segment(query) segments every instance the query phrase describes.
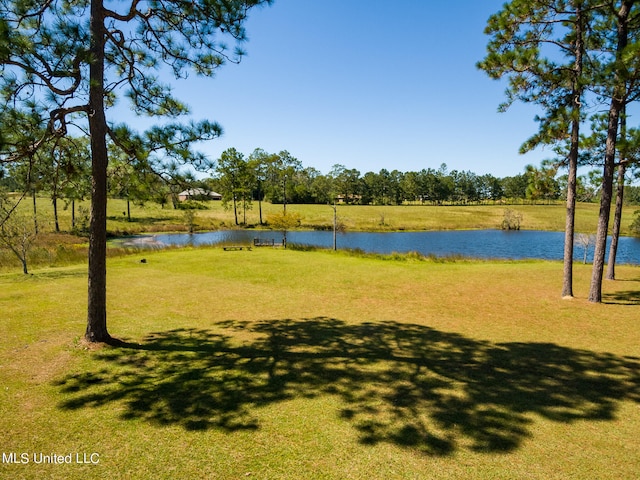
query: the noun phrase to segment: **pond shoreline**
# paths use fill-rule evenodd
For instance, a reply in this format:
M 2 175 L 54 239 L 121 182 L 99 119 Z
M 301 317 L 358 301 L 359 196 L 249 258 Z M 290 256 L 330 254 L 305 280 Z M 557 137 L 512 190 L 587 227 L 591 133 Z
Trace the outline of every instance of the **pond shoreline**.
M 564 232 L 535 230 L 515 230 L 479 229 L 475 230 L 449 230 L 377 232 L 346 232 L 337 234 L 337 247 L 341 250 L 359 250 L 367 253 L 390 254 L 415 252 L 423 256 L 476 258 L 481 259 L 524 260 L 530 259 L 553 260 L 563 260 Z M 283 236 L 282 232 L 274 230 L 231 229 L 192 233 L 156 233 L 124 237 L 116 241 L 116 246 L 127 248 L 146 248 L 155 249 L 184 246 L 251 245 L 257 240 L 280 243 Z M 333 249 L 333 231 L 293 230 L 287 232 L 287 243 L 323 249 Z M 640 238 L 622 236 L 620 242 L 617 263 L 622 264 L 640 265 Z M 575 244 L 574 249 L 574 261 L 583 261 L 586 247 Z M 594 245 L 587 245 L 587 262 L 591 259 Z

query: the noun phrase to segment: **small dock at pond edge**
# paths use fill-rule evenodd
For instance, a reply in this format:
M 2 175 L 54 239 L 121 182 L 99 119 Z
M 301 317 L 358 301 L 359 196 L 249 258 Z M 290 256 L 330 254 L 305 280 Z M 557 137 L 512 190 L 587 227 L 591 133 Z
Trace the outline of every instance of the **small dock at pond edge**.
M 277 242 L 276 243 L 274 239 L 269 240 L 265 240 L 257 238 L 254 238 L 253 242 L 253 246 L 256 247 L 282 247 L 286 245 L 285 240 L 281 242 Z

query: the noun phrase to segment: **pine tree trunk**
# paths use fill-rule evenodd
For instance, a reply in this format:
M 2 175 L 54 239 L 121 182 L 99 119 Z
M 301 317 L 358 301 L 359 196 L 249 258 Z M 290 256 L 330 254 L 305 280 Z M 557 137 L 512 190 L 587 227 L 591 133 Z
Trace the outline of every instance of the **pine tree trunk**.
M 604 261 L 610 214 L 610 210 L 612 197 L 612 186 L 614 165 L 612 161 L 606 158 L 610 156 L 605 154 L 605 163 L 603 175 L 603 180 L 601 192 L 601 198 L 597 231 L 594 252 L 594 257 L 591 282 L 589 294 L 589 301 L 598 303 L 602 301 L 602 285 L 604 265 Z M 615 151 L 615 139 L 613 142 L 613 148 Z M 608 138 L 607 144 L 611 143 Z M 609 145 L 606 150 L 610 150 Z
M 243 225 L 247 226 L 246 225 L 246 213 L 247 207 L 246 198 L 244 194 L 243 193 L 243 198 L 242 202 L 243 208 Z
M 57 196 L 54 195 L 53 199 L 52 200 L 54 215 L 55 232 L 60 232 L 59 222 L 58 211 Z
M 563 280 L 562 297 L 573 297 L 573 259 L 574 250 L 575 218 L 576 190 L 577 180 L 577 142 L 575 148 L 575 157 L 574 154 L 573 137 L 569 161 L 568 184 L 567 188 L 566 217 L 563 262 L 564 266 L 563 273 Z M 578 127 L 574 125 L 573 129 L 576 135 L 578 134 Z
M 37 206 L 36 191 L 34 187 L 32 190 L 33 216 L 34 226 L 34 230 L 35 234 L 39 234 L 39 230 L 37 218 Z
M 107 165 L 108 161 L 106 139 L 107 128 L 104 104 L 104 63 L 105 33 L 102 0 L 92 0 L 90 25 L 92 62 L 90 66 L 89 119 L 89 126 L 91 141 L 92 167 L 92 188 L 89 251 L 88 292 L 88 313 L 85 337 L 89 342 L 108 342 L 111 338 L 107 330 L 106 303 L 106 218 L 107 196 Z
M 604 266 L 604 262 L 612 199 L 613 181 L 615 166 L 615 162 L 616 140 L 618 127 L 619 115 L 622 108 L 622 102 L 617 98 L 613 98 L 609 114 L 609 123 L 605 151 L 605 157 L 598 224 L 594 252 L 594 257 L 590 289 L 588 299 L 592 302 L 598 303 L 602 301 L 602 286 Z
M 567 189 L 565 234 L 563 262 L 564 266 L 563 273 L 563 282 L 562 297 L 573 297 L 573 265 L 575 222 L 575 213 L 579 148 L 579 136 L 581 100 L 582 93 L 579 84 L 579 80 L 582 76 L 584 43 L 583 38 L 583 20 L 582 9 L 578 7 L 576 13 L 576 37 L 573 88 L 573 115 L 571 131 L 571 144 L 568 161 L 569 163 Z
M 623 159 L 618 168 L 616 196 L 616 203 L 613 222 L 608 262 L 607 264 L 606 279 L 611 280 L 615 280 L 615 266 L 619 239 L 621 226 L 623 204 L 624 198 L 624 183 L 626 170 L 626 166 Z
M 594 260 L 588 301 L 598 303 L 602 301 L 602 286 L 605 254 L 611 208 L 616 147 L 618 128 L 621 112 L 623 111 L 626 98 L 626 81 L 620 73 L 616 73 L 613 93 L 610 106 L 604 162 L 603 177 L 598 225 L 594 254 Z M 629 15 L 632 5 L 636 2 L 633 0 L 625 0 L 618 13 L 617 46 L 616 56 L 617 60 L 621 60 L 623 52 L 628 42 L 628 27 Z
M 237 226 L 239 225 L 238 220 L 237 205 L 236 196 L 234 192 L 233 199 L 233 205 L 234 215 L 235 225 Z

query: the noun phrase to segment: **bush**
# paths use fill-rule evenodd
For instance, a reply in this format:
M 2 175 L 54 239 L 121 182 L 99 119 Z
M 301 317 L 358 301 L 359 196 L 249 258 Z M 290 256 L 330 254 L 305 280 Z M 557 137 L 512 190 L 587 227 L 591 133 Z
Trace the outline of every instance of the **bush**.
M 322 248 L 317 246 L 295 243 L 291 243 L 287 245 L 288 249 L 297 251 L 306 252 L 313 252 L 322 250 Z
M 522 214 L 510 209 L 506 209 L 504 212 L 504 216 L 500 227 L 504 230 L 520 230 L 522 218 Z
M 72 228 L 72 233 L 78 236 L 89 237 L 90 217 L 90 210 L 83 206 L 78 207 L 78 213 L 76 216 L 74 224 Z
M 635 217 L 633 221 L 630 226 L 630 230 L 632 234 L 636 236 L 640 236 L 640 210 L 636 210 L 634 213 Z
M 186 209 L 188 210 L 184 210 L 183 219 L 186 226 L 190 234 L 194 233 L 197 225 L 196 220 L 196 215 L 195 210 L 191 209 Z
M 205 204 L 195 201 L 191 200 L 187 200 L 177 204 L 177 209 L 182 210 L 207 210 L 208 208 Z

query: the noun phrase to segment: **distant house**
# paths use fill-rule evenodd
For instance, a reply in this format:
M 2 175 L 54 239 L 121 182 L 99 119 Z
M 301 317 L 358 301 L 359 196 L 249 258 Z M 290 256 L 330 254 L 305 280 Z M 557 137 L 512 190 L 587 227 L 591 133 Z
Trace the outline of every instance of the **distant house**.
M 360 203 L 362 199 L 362 196 L 360 195 L 349 194 L 348 196 L 340 194 L 336 197 L 337 203 L 341 204 L 352 203 L 350 204 Z
M 209 191 L 202 188 L 192 188 L 179 193 L 177 198 L 181 201 L 192 200 L 221 200 L 223 196 L 215 192 Z

